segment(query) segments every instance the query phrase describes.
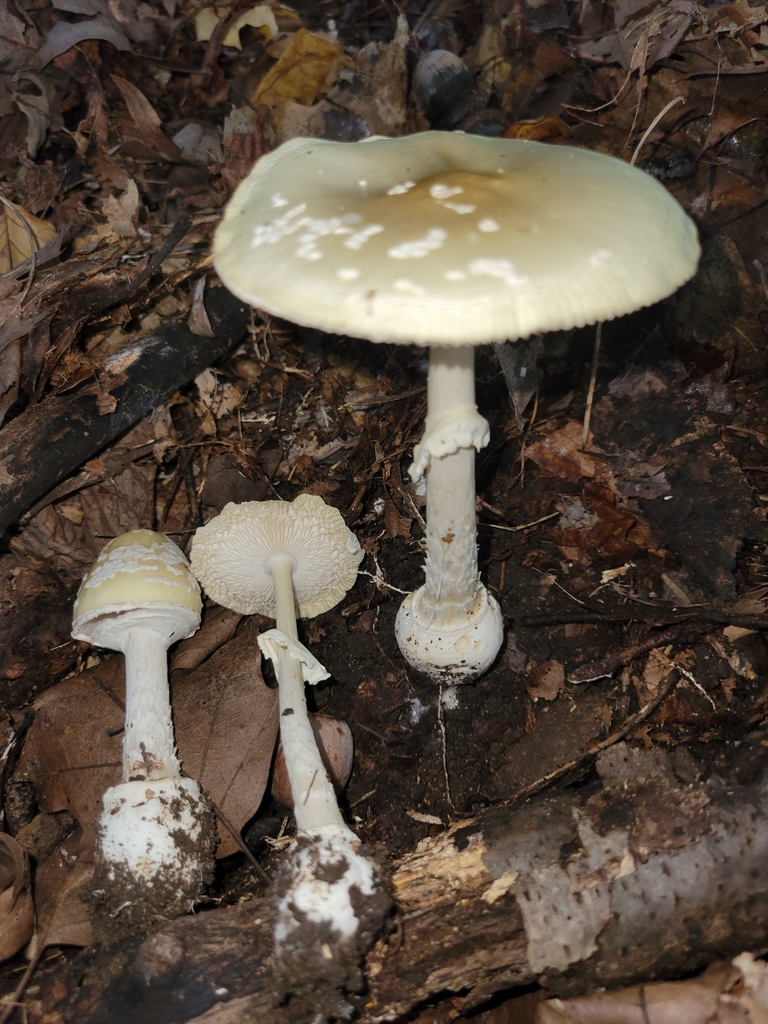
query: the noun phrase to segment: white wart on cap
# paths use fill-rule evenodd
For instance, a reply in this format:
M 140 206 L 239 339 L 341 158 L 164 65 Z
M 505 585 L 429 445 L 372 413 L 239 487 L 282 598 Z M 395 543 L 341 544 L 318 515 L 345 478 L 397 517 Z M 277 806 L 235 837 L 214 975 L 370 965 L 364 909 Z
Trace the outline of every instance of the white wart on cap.
M 445 132 L 428 132 L 395 139 L 376 138 L 353 144 L 295 138 L 261 159 L 237 190 L 215 235 L 214 262 L 223 282 L 243 300 L 296 323 L 378 341 L 449 345 L 480 344 L 606 320 L 655 302 L 672 293 L 694 273 L 700 252 L 694 224 L 663 186 L 646 173 L 612 157 L 582 149 Z

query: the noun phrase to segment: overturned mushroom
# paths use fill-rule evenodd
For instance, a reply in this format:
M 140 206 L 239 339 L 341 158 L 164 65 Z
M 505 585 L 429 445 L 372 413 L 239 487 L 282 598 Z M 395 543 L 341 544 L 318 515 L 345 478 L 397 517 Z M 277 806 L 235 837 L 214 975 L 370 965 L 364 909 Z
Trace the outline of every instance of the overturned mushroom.
M 226 505 L 221 514 L 196 532 L 191 551 L 191 566 L 210 598 L 244 614 L 263 614 L 276 618 L 276 628 L 259 635 L 261 650 L 275 662 L 279 693 L 281 743 L 291 789 L 298 836 L 276 880 L 278 912 L 275 934 L 275 964 L 279 988 L 284 994 L 311 999 L 315 1012 L 332 1015 L 346 1012 L 345 991 L 355 991 L 360 958 L 369 950 L 379 932 L 391 904 L 374 862 L 361 851 L 359 839 L 344 822 L 332 783 L 321 757 L 307 711 L 304 685 L 329 677 L 327 672 L 298 639 L 297 616 L 311 617 L 334 607 L 355 581 L 363 552 L 338 511 L 316 496 L 302 494 L 292 502 L 270 501 Z
M 181 777 L 172 728 L 166 653 L 172 642 L 193 635 L 200 623 L 201 604 L 200 589 L 181 550 L 162 534 L 140 529 L 118 537 L 105 546 L 80 586 L 73 613 L 73 638 L 124 653 L 126 683 L 122 781 L 105 792 L 98 828 L 94 887 L 97 909 L 94 934 L 105 941 L 191 909 L 212 877 L 215 836 L 212 816 L 195 780 Z
M 376 138 L 353 144 L 295 138 L 260 160 L 237 190 L 216 233 L 213 259 L 223 281 L 240 298 L 299 324 L 374 340 L 431 346 L 426 429 L 410 472 L 414 480 L 427 476 L 427 553 L 424 585 L 404 601 L 395 626 L 399 645 L 409 663 L 440 682 L 459 683 L 477 677 L 491 665 L 503 641 L 500 607 L 480 581 L 476 548 L 474 454 L 488 443 L 489 429 L 475 406 L 474 346 L 610 319 L 666 297 L 694 273 L 699 253 L 695 227 L 676 201 L 651 176 L 617 159 L 582 149 L 437 131 L 394 139 Z

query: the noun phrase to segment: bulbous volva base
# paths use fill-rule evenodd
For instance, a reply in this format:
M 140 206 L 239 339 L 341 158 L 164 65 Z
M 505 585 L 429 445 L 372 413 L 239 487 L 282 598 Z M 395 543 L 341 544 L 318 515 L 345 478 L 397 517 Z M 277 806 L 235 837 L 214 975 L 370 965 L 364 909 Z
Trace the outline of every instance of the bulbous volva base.
M 345 826 L 327 825 L 299 836 L 275 875 L 272 892 L 276 905 L 275 943 L 273 965 L 275 985 L 283 998 L 290 997 L 295 1020 L 347 1020 L 364 1005 L 365 987 L 360 963 L 382 931 L 392 908 L 392 900 L 370 851 L 360 845 L 359 838 Z
M 395 627 L 395 635 L 402 654 L 413 668 L 427 675 L 436 682 L 451 685 L 471 681 L 486 671 L 494 661 L 503 642 L 503 620 L 498 602 L 481 585 L 474 610 L 460 620 L 437 627 L 425 613 L 422 601 L 423 587 L 407 596 L 398 611 Z
M 130 934 L 145 931 L 163 921 L 189 911 L 202 896 L 213 875 L 215 842 L 215 826 L 212 814 L 196 782 L 187 778 L 123 782 L 107 790 L 103 798 L 103 811 L 98 824 L 95 872 L 92 893 L 94 908 L 94 935 L 97 942 L 111 943 Z

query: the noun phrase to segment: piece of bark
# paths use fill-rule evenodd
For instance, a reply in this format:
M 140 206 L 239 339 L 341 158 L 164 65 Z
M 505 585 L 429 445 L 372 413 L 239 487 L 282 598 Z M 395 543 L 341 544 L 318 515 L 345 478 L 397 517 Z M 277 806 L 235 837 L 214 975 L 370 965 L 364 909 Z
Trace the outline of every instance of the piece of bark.
M 499 806 L 426 839 L 396 865 L 392 877 L 403 941 L 382 941 L 367 958 L 366 973 L 370 990 L 362 1020 L 365 1024 L 402 1019 L 420 1006 L 450 996 L 453 1009 L 466 1014 L 501 992 L 541 981 L 557 996 L 689 973 L 717 959 L 764 946 L 768 940 L 768 781 L 749 786 L 726 786 L 715 776 L 707 783 L 680 785 L 660 749 L 636 751 L 622 743 L 600 754 L 596 764 L 602 782 L 565 794 L 540 796 L 523 807 Z M 301 1023 L 290 1005 L 276 1007 L 269 976 L 273 914 L 269 900 L 258 900 L 177 920 L 146 941 L 131 958 L 90 954 L 89 962 L 74 964 L 68 995 L 56 1005 L 64 1022 L 115 1024 L 141 1019 L 143 1024 L 194 1021 L 209 1024 L 258 1019 L 262 1024 Z
M 214 288 L 207 295 L 207 311 L 216 336 L 210 338 L 197 335 L 182 323 L 167 323 L 110 358 L 96 374 L 96 381 L 74 391 L 48 398 L 24 411 L 0 432 L 0 535 L 50 489 L 211 364 L 221 358 L 242 337 L 250 320 L 247 308 L 223 288 Z M 102 414 L 99 410 L 108 394 L 114 399 L 114 411 Z

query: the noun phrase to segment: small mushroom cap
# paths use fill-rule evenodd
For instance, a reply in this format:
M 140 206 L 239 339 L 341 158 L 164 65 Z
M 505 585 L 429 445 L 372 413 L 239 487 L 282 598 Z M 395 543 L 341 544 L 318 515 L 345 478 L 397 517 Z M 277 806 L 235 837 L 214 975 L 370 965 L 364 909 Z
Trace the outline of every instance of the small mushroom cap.
M 354 584 L 363 552 L 356 537 L 347 527 L 339 511 L 328 505 L 318 496 L 304 494 L 291 502 L 275 501 L 228 503 L 218 516 L 196 531 L 191 550 L 192 569 L 208 595 L 219 604 L 245 614 L 275 615 L 275 586 L 267 562 L 278 553 L 290 556 L 294 563 L 292 579 L 298 617 L 312 617 L 333 608 Z
M 610 319 L 665 298 L 694 274 L 700 252 L 695 225 L 672 196 L 650 175 L 617 159 L 584 149 L 445 132 L 427 132 L 395 139 L 375 138 L 356 143 L 294 138 L 260 160 L 238 188 L 215 235 L 214 262 L 223 282 L 241 299 L 299 324 L 379 341 L 447 345 L 481 344 Z
M 148 625 L 152 622 L 165 632 L 169 643 L 193 634 L 199 625 L 202 605 L 199 585 L 189 569 L 189 563 L 181 550 L 163 534 L 147 530 L 135 530 L 116 537 L 105 546 L 82 581 L 73 610 L 73 638 L 112 649 L 120 649 L 119 635 L 131 621 Z

